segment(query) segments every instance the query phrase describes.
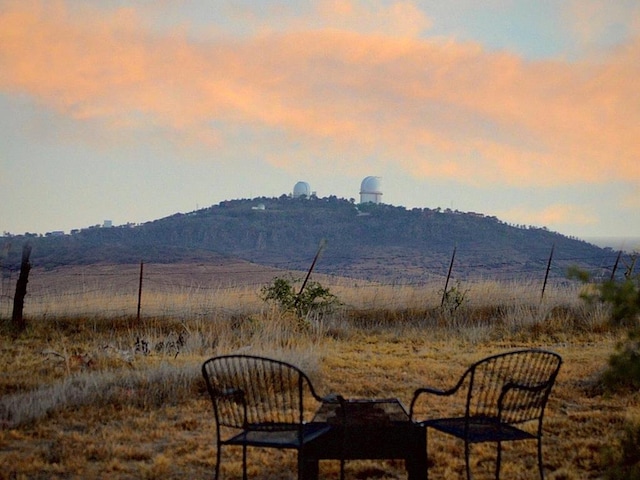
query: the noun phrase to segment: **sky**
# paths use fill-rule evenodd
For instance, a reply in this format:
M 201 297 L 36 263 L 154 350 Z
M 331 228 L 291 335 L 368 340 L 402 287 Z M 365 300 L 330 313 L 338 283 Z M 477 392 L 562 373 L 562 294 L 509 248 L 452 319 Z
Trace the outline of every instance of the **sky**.
M 114 225 L 145 222 L 214 205 L 224 200 L 289 195 L 297 181 L 306 181 L 317 195 L 359 200 L 360 181 L 371 175 L 380 177 L 384 203 L 411 208 L 444 208 L 495 216 L 508 223 L 540 227 L 578 238 L 607 237 L 640 237 L 640 3 L 636 0 L 423 0 L 218 1 L 214 0 L 0 0 L 0 233 L 38 233 L 87 227 L 111 220 Z

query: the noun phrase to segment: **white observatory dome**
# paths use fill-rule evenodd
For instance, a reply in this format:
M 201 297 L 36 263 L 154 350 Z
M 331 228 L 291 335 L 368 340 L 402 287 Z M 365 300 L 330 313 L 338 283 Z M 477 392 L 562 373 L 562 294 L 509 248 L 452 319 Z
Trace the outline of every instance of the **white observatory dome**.
M 381 178 L 376 176 L 368 176 L 361 181 L 360 196 L 360 203 L 373 203 L 377 204 L 381 202 L 382 193 L 381 182 Z
M 295 184 L 293 191 L 293 197 L 296 198 L 303 196 L 306 196 L 308 199 L 311 195 L 311 191 L 310 186 L 307 182 L 301 181 L 300 181 Z

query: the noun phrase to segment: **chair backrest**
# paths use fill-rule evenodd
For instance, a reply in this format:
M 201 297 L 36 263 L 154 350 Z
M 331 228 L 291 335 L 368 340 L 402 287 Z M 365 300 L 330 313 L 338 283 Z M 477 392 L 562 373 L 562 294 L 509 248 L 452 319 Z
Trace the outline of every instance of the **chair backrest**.
M 228 355 L 211 358 L 203 364 L 202 370 L 213 405 L 217 425 L 241 429 L 266 430 L 291 430 L 304 422 L 304 398 L 310 396 L 319 400 L 308 377 L 298 368 L 285 362 L 262 357 L 247 355 Z
M 529 349 L 495 355 L 484 359 L 471 366 L 465 375 L 469 375 L 469 387 L 467 399 L 467 415 L 475 417 L 488 417 L 512 424 L 541 419 L 549 396 L 562 362 L 561 358 L 557 353 L 535 349 Z

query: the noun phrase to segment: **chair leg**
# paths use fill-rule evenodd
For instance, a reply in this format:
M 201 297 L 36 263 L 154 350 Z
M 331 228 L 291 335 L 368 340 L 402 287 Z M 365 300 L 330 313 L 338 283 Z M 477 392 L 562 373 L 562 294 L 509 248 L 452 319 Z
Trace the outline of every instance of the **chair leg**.
M 544 470 L 542 456 L 542 439 L 539 435 L 538 440 L 538 461 L 540 476 L 541 480 L 544 480 Z
M 470 445 L 467 439 L 465 439 L 465 462 L 466 466 L 467 480 L 471 480 L 470 458 Z
M 345 453 L 347 449 L 347 429 L 346 425 L 347 421 L 346 417 L 346 413 L 343 413 L 344 417 L 342 420 L 343 422 L 341 430 L 342 442 L 341 448 L 340 467 L 340 480 L 345 480 L 345 468 L 346 462 L 345 457 Z M 344 399 L 341 397 L 339 397 L 339 401 L 343 412 L 346 412 L 346 407 L 344 403 Z
M 313 479 L 317 480 L 319 475 L 319 463 L 318 459 L 314 459 L 310 460 L 305 456 L 303 452 L 299 450 L 298 453 L 298 480 L 308 480 Z
M 426 474 L 426 480 L 428 480 L 429 476 L 428 459 L 428 431 L 429 431 L 428 427 L 425 427 L 425 452 L 427 465 Z
M 497 447 L 496 468 L 496 480 L 499 480 L 500 475 L 501 459 L 501 446 L 502 444 L 499 440 L 497 443 Z
M 219 478 L 220 470 L 221 459 L 221 455 L 222 445 L 218 443 L 217 447 L 216 458 L 215 479 L 216 480 L 220 479 Z
M 247 480 L 247 446 L 243 445 L 242 449 L 243 449 L 242 459 L 243 479 L 243 480 Z

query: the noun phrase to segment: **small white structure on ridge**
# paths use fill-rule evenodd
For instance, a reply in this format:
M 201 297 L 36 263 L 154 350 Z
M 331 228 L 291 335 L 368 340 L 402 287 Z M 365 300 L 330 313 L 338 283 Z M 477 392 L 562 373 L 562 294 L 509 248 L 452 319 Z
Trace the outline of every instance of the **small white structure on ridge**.
M 382 192 L 381 183 L 381 178 L 376 176 L 368 176 L 361 181 L 360 196 L 360 203 L 373 203 L 377 204 L 381 203 Z
M 311 196 L 311 191 L 310 186 L 307 182 L 301 181 L 300 181 L 295 184 L 293 191 L 293 196 L 294 198 L 298 198 L 304 196 L 308 198 Z

